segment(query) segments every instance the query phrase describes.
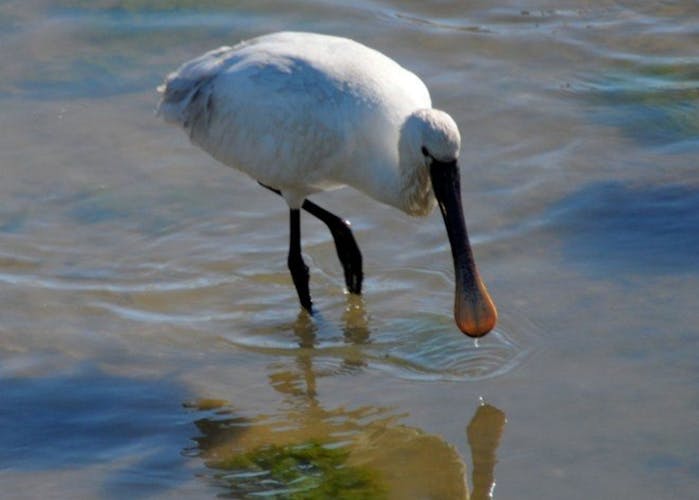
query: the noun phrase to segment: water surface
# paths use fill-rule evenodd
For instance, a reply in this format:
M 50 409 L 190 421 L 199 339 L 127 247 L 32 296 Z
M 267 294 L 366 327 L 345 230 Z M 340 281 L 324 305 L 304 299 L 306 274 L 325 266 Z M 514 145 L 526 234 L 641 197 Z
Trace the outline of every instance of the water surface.
M 698 311 L 699 103 L 698 8 L 694 2 L 454 2 L 360 1 L 246 2 L 13 0 L 0 2 L 0 437 L 0 486 L 3 498 L 237 497 L 262 493 L 283 498 L 308 487 L 310 475 L 330 489 L 341 480 L 325 462 L 338 461 L 378 498 L 486 498 L 495 480 L 494 498 L 692 498 L 699 487 Z M 364 297 L 348 297 L 330 235 L 319 221 L 303 218 L 304 246 L 318 318 L 300 314 L 286 266 L 287 211 L 282 201 L 239 173 L 220 166 L 153 115 L 157 87 L 166 73 L 205 50 L 283 28 L 350 36 L 387 53 L 426 80 L 436 106 L 449 111 L 461 127 L 463 198 L 476 259 L 503 316 L 497 330 L 476 345 L 457 331 L 451 317 L 453 279 L 448 246 L 439 214 L 415 220 L 348 189 L 313 197 L 316 202 L 351 220 L 365 259 Z M 289 459 L 301 449 L 326 459 L 305 470 Z M 288 468 L 266 470 L 256 460 L 272 450 Z

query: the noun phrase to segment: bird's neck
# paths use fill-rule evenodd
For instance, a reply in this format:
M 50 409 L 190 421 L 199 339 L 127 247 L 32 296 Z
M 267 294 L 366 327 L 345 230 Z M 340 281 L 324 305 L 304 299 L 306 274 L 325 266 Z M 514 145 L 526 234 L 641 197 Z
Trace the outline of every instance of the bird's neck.
M 384 131 L 384 136 L 367 137 L 367 143 L 375 140 L 376 147 L 360 151 L 353 151 L 350 157 L 356 167 L 352 169 L 353 175 L 349 178 L 343 179 L 344 183 L 350 185 L 383 203 L 394 207 L 410 215 L 417 216 L 428 215 L 436 205 L 428 169 L 420 149 L 420 130 L 417 125 L 407 122 L 405 126 L 397 127 L 400 131 L 394 139 L 385 137 L 385 130 L 393 128 L 396 124 L 388 123 L 376 128 Z
M 436 201 L 433 192 L 428 168 L 424 160 L 424 156 L 420 150 L 421 138 L 420 129 L 411 120 L 407 120 L 402 128 L 398 146 L 398 177 L 397 182 L 401 209 L 410 215 L 417 216 L 426 216 L 436 207 Z
M 434 196 L 429 175 L 429 171 L 427 167 L 423 165 L 411 166 L 405 170 L 401 178 L 401 194 L 402 210 L 410 215 L 417 216 L 425 216 L 432 212 L 436 205 L 436 200 Z
M 363 186 L 355 186 L 373 198 L 383 203 L 398 209 L 412 216 L 424 216 L 430 214 L 436 205 L 427 167 L 422 165 L 402 165 L 399 161 L 394 161 L 391 168 L 387 168 L 387 164 L 377 165 L 369 170 L 370 181 Z

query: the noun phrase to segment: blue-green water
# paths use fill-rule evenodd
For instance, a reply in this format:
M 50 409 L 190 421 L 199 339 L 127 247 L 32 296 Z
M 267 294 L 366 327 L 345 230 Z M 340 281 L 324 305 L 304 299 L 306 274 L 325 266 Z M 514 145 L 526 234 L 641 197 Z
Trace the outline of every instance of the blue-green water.
M 392 498 L 484 498 L 496 477 L 495 499 L 693 498 L 699 486 L 699 396 L 699 312 L 695 305 L 699 282 L 699 58 L 697 51 L 699 9 L 694 2 L 475 2 L 240 2 L 0 1 L 0 498 L 137 498 L 288 497 L 309 484 L 331 489 L 340 479 L 322 463 L 292 461 L 299 448 L 341 463 L 344 492 L 369 491 Z M 185 135 L 154 117 L 157 84 L 180 63 L 211 48 L 285 28 L 349 36 L 380 49 L 419 74 L 430 87 L 435 105 L 450 112 L 461 128 L 463 202 L 478 264 L 503 316 L 497 330 L 476 345 L 456 331 L 452 318 L 452 268 L 440 216 L 414 220 L 348 189 L 314 196 L 314 200 L 350 220 L 365 258 L 364 298 L 347 297 L 331 237 L 318 221 L 303 219 L 304 249 L 319 317 L 301 315 L 286 266 L 287 216 L 285 204 L 242 175 L 220 166 L 190 145 Z M 241 469 L 240 456 L 251 463 L 273 450 L 280 462 L 269 470 Z

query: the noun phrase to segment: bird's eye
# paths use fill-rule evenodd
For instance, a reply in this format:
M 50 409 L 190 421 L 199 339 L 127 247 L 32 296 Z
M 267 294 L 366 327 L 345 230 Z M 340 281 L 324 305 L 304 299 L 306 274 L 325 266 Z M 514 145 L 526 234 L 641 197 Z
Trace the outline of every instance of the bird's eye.
M 422 154 L 426 157 L 429 156 L 429 152 L 426 147 L 422 146 L 421 150 Z

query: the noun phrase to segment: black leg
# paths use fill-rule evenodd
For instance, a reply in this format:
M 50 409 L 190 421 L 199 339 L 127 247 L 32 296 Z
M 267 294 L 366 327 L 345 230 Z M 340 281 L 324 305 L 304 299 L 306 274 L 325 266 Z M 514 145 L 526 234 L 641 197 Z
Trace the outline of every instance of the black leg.
M 326 224 L 330 231 L 334 240 L 338 257 L 343 267 L 346 285 L 350 293 L 357 294 L 361 294 L 361 290 L 363 278 L 362 263 L 362 256 L 348 222 L 308 200 L 304 200 L 302 208 Z
M 361 294 L 361 290 L 363 278 L 362 263 L 362 256 L 348 222 L 308 200 L 305 200 L 302 206 L 303 209 L 325 223 L 332 235 L 334 240 L 338 257 L 343 267 L 346 285 L 350 293 Z M 260 183 L 264 187 L 277 194 L 281 195 L 280 191 Z
M 301 252 L 300 217 L 300 213 L 299 209 L 290 209 L 290 243 L 288 257 L 288 266 L 302 307 L 307 310 L 309 314 L 313 314 L 312 305 L 309 289 L 309 270 L 303 260 Z

